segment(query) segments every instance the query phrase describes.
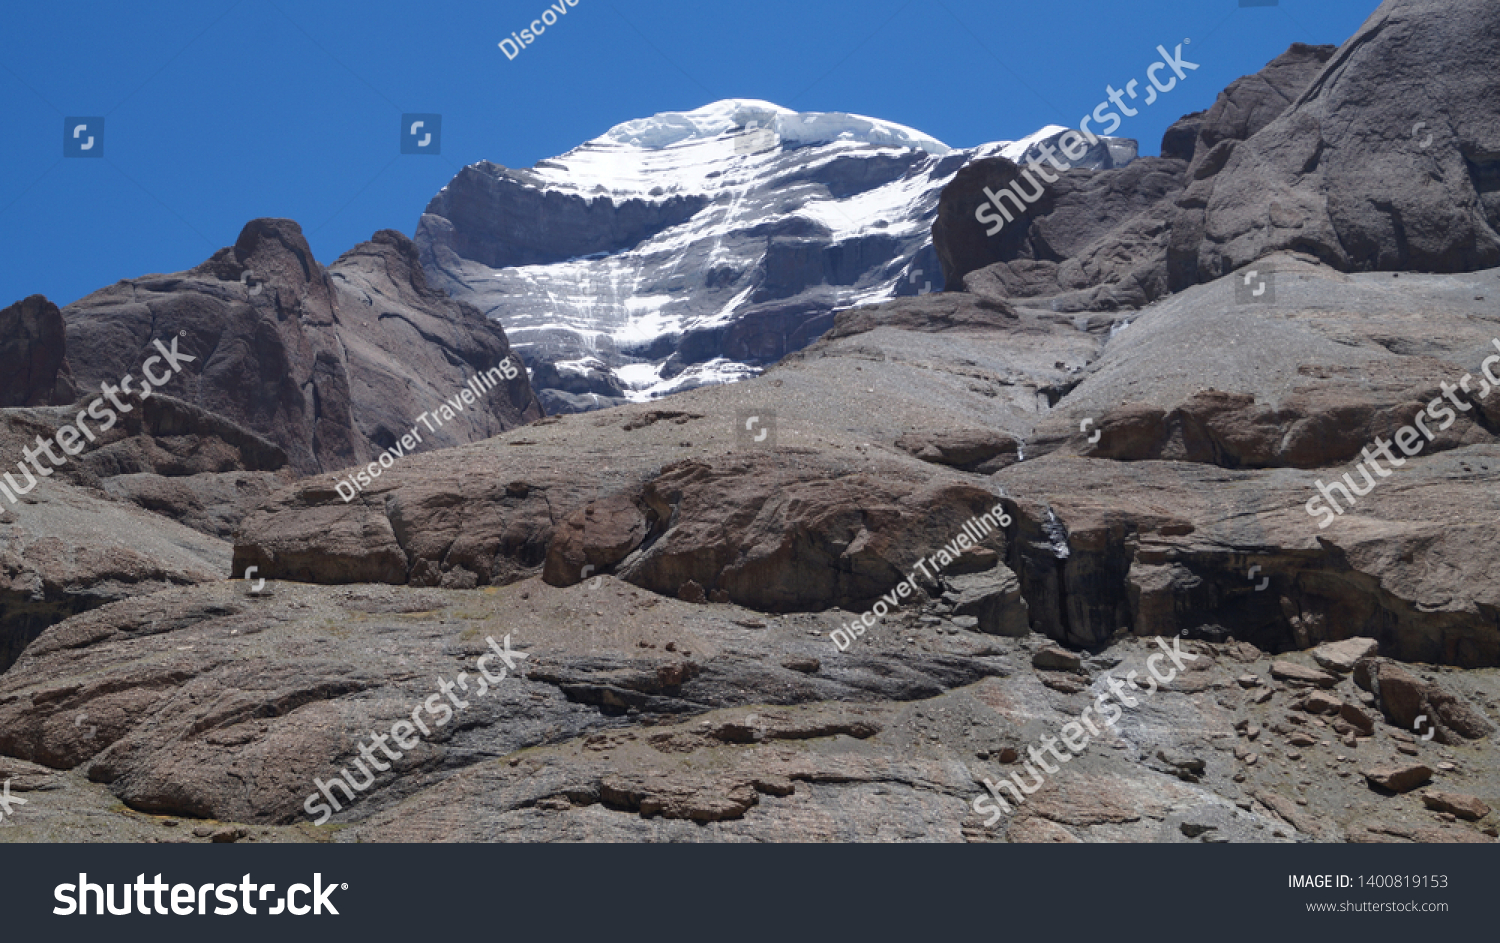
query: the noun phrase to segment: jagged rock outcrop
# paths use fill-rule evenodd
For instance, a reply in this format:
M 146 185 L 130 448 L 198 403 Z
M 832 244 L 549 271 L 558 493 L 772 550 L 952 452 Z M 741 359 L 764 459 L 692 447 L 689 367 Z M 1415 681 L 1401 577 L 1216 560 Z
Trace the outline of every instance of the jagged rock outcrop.
M 1185 191 L 1172 199 L 1176 211 L 1170 214 L 1170 233 L 1167 257 L 1167 280 L 1170 291 L 1179 291 L 1215 276 L 1199 277 L 1198 253 L 1205 236 L 1207 207 L 1219 174 L 1224 170 L 1236 148 L 1281 117 L 1324 70 L 1337 51 L 1335 47 L 1296 43 L 1259 72 L 1230 83 L 1206 112 L 1184 117 L 1165 133 L 1161 152 L 1167 157 L 1169 147 L 1183 147 L 1182 159 L 1189 161 Z
M 284 452 L 272 442 L 228 420 L 160 392 L 134 405 L 107 431 L 95 423 L 95 441 L 77 456 L 52 472 L 54 477 L 94 492 L 97 497 L 116 497 L 223 540 L 231 537 L 245 511 L 294 478 Z M 40 408 L 0 412 L 0 455 L 21 458 L 23 448 L 35 449 L 37 437 L 53 441 L 60 429 L 76 421 L 75 408 Z M 21 472 L 13 472 L 24 483 Z
M 1500 447 L 1474 446 L 1435 456 L 1389 480 L 1324 531 L 1302 505 L 1317 492 L 1317 472 L 1226 471 L 1199 464 L 1159 462 L 1121 463 L 1051 456 L 1010 466 L 995 477 L 1017 500 L 1010 566 L 1017 573 L 1035 630 L 1077 646 L 1101 646 L 1121 632 L 1247 640 L 1270 652 L 1297 649 L 1359 633 L 1378 639 L 1382 653 L 1404 660 L 1478 667 L 1500 665 L 1500 601 L 1491 554 L 1500 549 L 1489 523 L 1467 515 L 1457 519 L 1448 509 L 1469 505 L 1475 482 L 1500 479 Z
M 42 295 L 33 295 L 0 311 L 0 404 L 0 408 L 59 405 L 73 402 L 76 391 L 66 357 L 64 323 L 59 309 Z
M 932 236 L 949 290 L 968 290 L 984 297 L 1020 299 L 1080 292 L 1096 310 L 1138 306 L 1167 292 L 1164 274 L 1153 260 L 1165 250 L 1169 230 L 1161 218 L 1162 200 L 1182 190 L 1187 167 L 1181 160 L 1142 157 L 1123 168 L 1102 171 L 1072 170 L 1062 174 L 1027 211 L 992 236 L 974 213 L 989 202 L 985 189 L 1000 192 L 1015 183 L 1025 169 L 999 156 L 965 166 L 943 192 Z M 1128 242 L 1130 251 L 1121 251 L 1119 242 Z M 1103 283 L 1109 290 L 1092 290 Z
M 985 182 L 1010 183 L 1016 166 L 999 160 L 972 165 L 950 185 L 933 232 L 949 285 L 1000 298 L 1047 298 L 1061 310 L 1108 310 L 1136 306 L 1218 278 L 1274 252 L 1303 252 L 1340 271 L 1470 272 L 1500 265 L 1500 141 L 1492 118 L 1500 107 L 1500 88 L 1491 65 L 1500 55 L 1500 11 L 1485 0 L 1385 0 L 1354 37 L 1339 48 L 1296 44 L 1261 71 L 1229 85 L 1209 111 L 1186 116 L 1164 135 L 1159 176 L 1150 181 L 1128 179 L 1154 170 L 1140 162 L 1122 170 L 1068 172 L 1019 220 L 991 239 L 972 218 Z M 1074 207 L 1083 218 L 1103 221 L 1079 227 L 1066 211 Z M 1076 233 L 1075 246 L 1058 245 L 1058 233 Z M 1127 201 L 1160 195 L 1143 209 Z M 1095 193 L 1074 194 L 1089 184 Z
M 1017 579 L 1031 629 L 1075 646 L 1102 646 L 1119 633 L 1240 637 L 1274 652 L 1365 634 L 1392 657 L 1471 666 L 1500 664 L 1500 602 L 1482 550 L 1495 540 L 1487 525 L 1442 509 L 1473 506 L 1466 490 L 1500 473 L 1487 404 L 1327 524 L 1305 506 L 1336 473 L 1326 463 L 1357 458 L 1369 435 L 1391 435 L 1443 376 L 1456 379 L 1486 356 L 1483 325 L 1442 280 L 1389 289 L 1303 262 L 1297 279 L 1285 279 L 1281 299 L 1308 298 L 1307 316 L 1273 305 L 1228 306 L 1229 279 L 1182 295 L 1121 331 L 1110 319 L 1091 320 L 1081 332 L 1073 318 L 947 292 L 844 313 L 828 336 L 758 381 L 682 394 L 671 411 L 637 406 L 593 419 L 566 416 L 442 456 L 413 459 L 351 505 L 315 481 L 281 492 L 246 521 L 234 564 L 293 579 L 455 586 L 500 585 L 543 571 L 559 586 L 607 573 L 671 598 L 688 586 L 766 611 L 862 608 L 898 583 L 916 556 L 946 544 L 964 520 L 998 492 L 1015 521 L 1003 542 L 989 543 Z M 788 401 L 799 404 L 795 415 L 779 414 L 774 448 L 745 440 L 739 425 Z M 939 429 L 994 430 L 979 453 Z M 1283 403 L 1237 420 L 1259 398 Z M 1432 313 L 1419 325 L 1405 315 L 1415 303 Z M 1390 383 L 1347 383 L 1350 376 L 1391 377 Z M 1179 413 L 1149 411 L 1181 396 Z M 596 471 L 587 482 L 575 474 L 580 459 Z M 1129 442 L 1152 443 L 1137 454 L 1120 453 Z M 1014 440 L 1016 454 L 988 449 Z M 1263 342 L 1235 344 L 1239 331 Z
M 410 239 L 386 230 L 325 268 L 317 263 L 297 224 L 288 220 L 257 220 L 247 224 L 236 243 L 188 272 L 120 282 L 66 307 L 69 358 L 81 387 L 94 389 L 138 372 L 152 340 L 177 335 L 182 351 L 195 359 L 165 387 L 165 392 L 257 432 L 276 443 L 299 474 L 332 471 L 367 462 L 418 425 L 418 417 L 459 393 L 468 381 L 512 357 L 502 330 L 477 312 L 428 287 Z M 522 370 L 516 378 L 492 391 L 478 408 L 464 410 L 440 428 L 422 429 L 424 449 L 475 441 L 542 415 Z
M 1137 307 L 1199 282 L 1194 252 L 1203 239 L 1206 198 L 1233 149 L 1281 115 L 1334 55 L 1334 47 L 1297 44 L 1255 74 L 1232 82 L 1209 110 L 1184 117 L 1164 135 L 1161 158 L 1144 158 L 1118 169 L 1067 171 L 1019 218 L 991 237 L 973 214 L 986 201 L 985 186 L 999 190 L 1013 183 L 1022 169 L 1000 157 L 966 166 L 946 189 L 932 235 L 950 290 L 967 290 L 988 298 L 1047 299 L 1059 310 L 1114 310 Z
M 117 283 L 60 311 L 38 295 L 0 312 L 0 327 L 9 324 L 0 362 L 12 384 L 6 410 L 0 417 L 0 451 L 14 459 L 69 430 L 76 449 L 31 466 L 44 481 L 34 489 L 14 485 L 6 495 L 26 521 L 15 526 L 0 616 L 0 670 L 48 625 L 90 607 L 170 585 L 225 577 L 229 568 L 224 544 L 183 536 L 181 524 L 221 539 L 232 535 L 246 510 L 301 473 L 335 470 L 384 449 L 418 425 L 418 416 L 459 395 L 469 378 L 507 363 L 514 375 L 434 429 L 422 428 L 424 449 L 482 438 L 542 415 L 498 325 L 427 287 L 413 243 L 397 233 L 382 232 L 326 269 L 316 263 L 295 222 L 258 219 L 247 226 L 236 244 L 190 272 Z M 178 375 L 158 356 L 154 376 L 172 378 L 145 400 L 127 388 L 106 431 L 101 413 L 77 427 L 89 402 L 134 380 L 138 391 L 145 361 L 166 338 L 184 358 Z M 179 522 L 172 525 L 131 511 L 131 504 Z M 97 517 L 98 539 L 84 520 Z M 24 484 L 26 471 L 6 466 Z
M 319 480 L 306 481 L 279 493 L 246 519 L 235 554 L 236 573 L 251 564 L 272 578 L 338 583 L 367 581 L 450 586 L 502 585 L 545 570 L 551 583 L 570 586 L 594 573 L 612 572 L 639 586 L 673 597 L 690 582 L 733 601 L 768 611 L 823 609 L 834 604 L 861 609 L 902 580 L 922 554 L 954 541 L 966 521 L 994 508 L 994 496 L 954 472 L 939 473 L 916 459 L 869 455 L 858 461 L 814 452 L 796 457 L 753 449 L 733 451 L 734 421 L 686 413 L 665 418 L 643 406 L 612 414 L 610 425 L 557 420 L 475 446 L 409 459 L 348 505 Z M 580 481 L 576 471 L 580 446 L 604 466 L 595 482 Z M 674 461 L 685 435 L 698 440 L 699 458 Z

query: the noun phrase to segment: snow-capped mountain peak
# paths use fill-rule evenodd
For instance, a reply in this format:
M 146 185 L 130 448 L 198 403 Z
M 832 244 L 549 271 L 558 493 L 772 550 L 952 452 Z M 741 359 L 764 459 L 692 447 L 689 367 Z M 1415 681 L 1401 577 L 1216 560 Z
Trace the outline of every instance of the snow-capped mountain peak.
M 567 153 L 520 171 L 482 162 L 466 168 L 430 202 L 416 237 L 430 281 L 499 320 L 532 371 L 532 382 L 549 412 L 590 409 L 743 378 L 813 341 L 831 326 L 836 311 L 940 287 L 942 274 L 929 235 L 942 189 L 966 162 L 993 155 L 1022 162 L 1068 130 L 1054 125 L 1018 141 L 958 150 L 900 124 L 843 113 L 800 113 L 760 100 L 734 99 L 622 123 Z M 1134 141 L 1104 138 L 1076 165 L 1084 169 L 1117 166 L 1135 157 Z
M 690 112 L 670 112 L 622 123 L 589 144 L 599 145 L 627 145 L 642 149 L 659 150 L 690 141 L 711 141 L 753 133 L 758 130 L 774 134 L 781 142 L 795 146 L 846 143 L 925 151 L 936 156 L 946 155 L 952 148 L 915 130 L 892 122 L 845 113 L 801 113 L 765 101 L 749 99 L 731 99 L 716 102 Z
M 824 148 L 830 155 L 841 152 L 869 153 L 876 149 L 944 156 L 953 150 L 935 139 L 895 123 L 842 113 L 799 113 L 765 101 L 737 99 L 717 102 L 691 112 L 671 112 L 625 122 L 559 157 L 540 162 L 529 171 L 544 185 L 555 190 L 657 201 L 679 195 L 721 192 L 727 184 L 754 179 L 782 150 L 810 147 Z

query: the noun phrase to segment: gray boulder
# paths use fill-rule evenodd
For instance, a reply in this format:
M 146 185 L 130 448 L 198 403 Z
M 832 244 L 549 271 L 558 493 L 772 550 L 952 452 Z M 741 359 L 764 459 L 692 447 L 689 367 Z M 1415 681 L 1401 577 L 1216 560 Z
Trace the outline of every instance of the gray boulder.
M 1493 118 L 1500 109 L 1500 85 L 1493 66 L 1500 57 L 1500 7 L 1486 0 L 1386 0 L 1286 111 L 1231 152 L 1205 201 L 1204 241 L 1196 250 L 1197 281 L 1224 275 L 1274 250 L 1291 249 L 1308 252 L 1342 271 L 1400 270 L 1464 272 L 1500 265 L 1500 133 Z
M 952 603 L 954 616 L 972 616 L 978 619 L 978 630 L 983 633 L 1017 638 L 1026 636 L 1030 631 L 1027 602 L 1022 598 L 1020 583 L 1014 572 L 1002 564 L 987 572 L 946 577 L 946 581 L 956 596 Z

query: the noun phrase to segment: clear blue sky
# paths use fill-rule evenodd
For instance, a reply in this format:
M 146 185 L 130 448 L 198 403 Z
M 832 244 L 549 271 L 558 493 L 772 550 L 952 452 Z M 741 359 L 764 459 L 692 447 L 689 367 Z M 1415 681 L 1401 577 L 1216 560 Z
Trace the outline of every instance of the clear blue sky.
M 186 269 L 233 241 L 246 221 L 267 215 L 296 219 L 324 264 L 381 228 L 413 233 L 422 208 L 462 165 L 483 159 L 518 168 L 564 152 L 622 121 L 726 98 L 760 98 L 803 111 L 847 111 L 901 122 L 958 147 L 1021 137 L 1047 123 L 1074 125 L 1104 97 L 1105 87 L 1143 78 L 1157 47 L 1193 39 L 1182 54 L 1202 68 L 1115 133 L 1141 140 L 1143 154 L 1156 154 L 1163 130 L 1180 115 L 1207 107 L 1228 82 L 1261 67 L 1295 41 L 1340 44 L 1374 11 L 1378 0 L 1283 0 L 1275 7 L 1244 8 L 1229 0 L 582 0 L 512 62 L 497 44 L 541 15 L 549 0 L 148 0 L 129 4 L 86 2 L 8 3 L 3 14 L 6 56 L 0 63 L 0 101 L 5 115 L 0 167 L 0 307 L 38 291 L 63 305 L 121 278 Z M 443 114 L 442 155 L 401 156 L 397 131 L 404 112 Z M 106 117 L 103 159 L 62 158 L 64 117 Z

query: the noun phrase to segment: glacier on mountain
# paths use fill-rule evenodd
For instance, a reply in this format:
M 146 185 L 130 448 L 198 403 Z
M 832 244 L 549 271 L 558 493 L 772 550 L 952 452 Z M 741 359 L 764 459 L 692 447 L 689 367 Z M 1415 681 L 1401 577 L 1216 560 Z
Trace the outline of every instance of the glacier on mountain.
M 943 287 L 930 233 L 942 188 L 968 161 L 997 155 L 1024 162 L 1068 129 L 1052 125 L 1020 140 L 958 150 L 909 127 L 854 114 L 796 112 L 762 100 L 727 100 L 688 112 L 673 112 L 625 122 L 564 155 L 519 170 L 482 162 L 465 167 L 428 205 L 415 237 L 430 281 L 501 321 L 549 412 L 582 411 L 748 377 L 822 335 L 838 310 Z M 1135 141 L 1105 137 L 1077 165 L 1097 169 L 1122 165 L 1135 157 Z

